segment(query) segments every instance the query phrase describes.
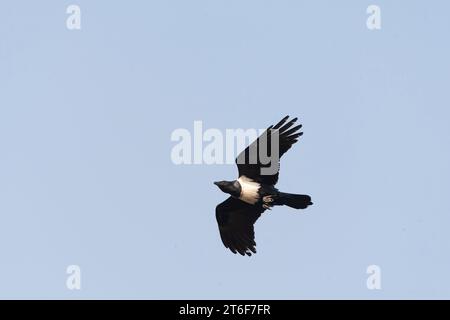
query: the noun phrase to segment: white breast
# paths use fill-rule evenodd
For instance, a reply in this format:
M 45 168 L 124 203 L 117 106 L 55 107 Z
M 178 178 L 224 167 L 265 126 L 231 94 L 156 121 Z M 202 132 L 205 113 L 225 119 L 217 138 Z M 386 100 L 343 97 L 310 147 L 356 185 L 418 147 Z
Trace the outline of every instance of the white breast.
M 259 199 L 258 191 L 260 187 L 260 184 L 245 176 L 241 176 L 237 181 L 240 183 L 241 187 L 241 193 L 239 199 L 250 204 L 255 204 Z

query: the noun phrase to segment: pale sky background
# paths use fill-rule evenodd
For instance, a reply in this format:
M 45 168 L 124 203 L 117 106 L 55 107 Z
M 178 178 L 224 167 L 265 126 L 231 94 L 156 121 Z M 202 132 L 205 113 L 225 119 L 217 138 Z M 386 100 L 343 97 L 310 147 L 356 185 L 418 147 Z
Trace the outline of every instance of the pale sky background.
M 206 1 L 1 1 L 0 13 L 0 298 L 108 298 L 167 299 L 232 298 L 298 299 L 321 298 L 450 298 L 450 207 L 448 197 L 450 187 L 450 62 L 450 3 L 446 1 L 240 1 L 236 0 Z M 278 208 L 256 222 L 257 255 L 250 258 L 235 256 L 223 247 L 217 230 L 214 208 L 227 197 L 212 184 L 214 180 L 235 178 L 238 170 L 232 165 L 175 166 L 170 160 L 170 134 L 176 128 L 192 129 L 194 120 L 202 120 L 205 128 L 264 128 L 288 114 L 300 117 L 305 133 L 301 141 L 283 157 L 279 189 L 312 195 L 314 205 L 302 213 L 286 208 Z M 66 27 L 66 6 L 78 3 L 82 11 L 82 30 L 69 32 Z M 372 3 L 382 7 L 382 30 L 370 32 L 366 26 L 366 7 Z M 82 271 L 82 291 L 71 291 L 66 288 L 66 266 L 78 264 Z M 382 290 L 373 291 L 366 289 L 366 268 L 373 263 L 382 269 Z

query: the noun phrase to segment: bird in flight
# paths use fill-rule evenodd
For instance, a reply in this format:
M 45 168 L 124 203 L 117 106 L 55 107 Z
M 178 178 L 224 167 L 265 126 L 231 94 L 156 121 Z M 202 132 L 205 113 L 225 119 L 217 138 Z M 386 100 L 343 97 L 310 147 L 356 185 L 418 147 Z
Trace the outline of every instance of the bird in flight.
M 310 196 L 306 195 L 286 193 L 279 191 L 275 186 L 278 180 L 279 172 L 279 163 L 276 163 L 276 170 L 265 175 L 262 171 L 272 165 L 262 158 L 260 149 L 266 150 L 265 154 L 271 157 L 274 153 L 278 152 L 277 162 L 283 154 L 287 152 L 303 133 L 299 131 L 302 125 L 293 126 L 297 120 L 297 118 L 288 121 L 289 116 L 287 116 L 274 126 L 270 126 L 264 133 L 244 150 L 236 159 L 239 178 L 233 181 L 221 181 L 213 182 L 224 192 L 231 196 L 216 207 L 216 217 L 222 242 L 231 252 L 250 256 L 256 252 L 255 245 L 254 224 L 264 211 L 273 207 L 285 205 L 295 209 L 304 209 L 313 204 Z

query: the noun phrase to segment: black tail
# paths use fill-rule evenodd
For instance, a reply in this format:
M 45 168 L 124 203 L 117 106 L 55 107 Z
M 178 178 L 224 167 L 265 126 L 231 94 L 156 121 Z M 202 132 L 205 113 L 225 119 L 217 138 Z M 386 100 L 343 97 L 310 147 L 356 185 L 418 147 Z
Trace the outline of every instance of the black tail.
M 311 201 L 311 197 L 307 195 L 303 195 L 286 193 L 280 192 L 277 200 L 277 204 L 280 205 L 286 205 L 292 208 L 299 209 L 304 209 L 313 204 Z

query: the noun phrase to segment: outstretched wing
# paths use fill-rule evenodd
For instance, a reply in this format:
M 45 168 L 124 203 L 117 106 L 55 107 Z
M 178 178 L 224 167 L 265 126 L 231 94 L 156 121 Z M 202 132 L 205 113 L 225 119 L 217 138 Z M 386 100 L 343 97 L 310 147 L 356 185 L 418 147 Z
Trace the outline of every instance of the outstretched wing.
M 221 203 L 216 207 L 216 216 L 222 241 L 226 248 L 228 248 L 234 253 L 251 256 L 252 252 L 256 253 L 255 245 L 254 224 L 261 214 L 265 209 L 244 202 L 238 199 L 230 197 L 228 199 Z
M 292 127 L 297 120 L 297 118 L 288 121 L 289 116 L 287 116 L 274 126 L 270 126 L 262 135 L 243 151 L 241 153 L 236 159 L 236 163 L 238 167 L 239 175 L 240 176 L 244 175 L 256 181 L 264 184 L 273 185 L 277 184 L 279 173 L 279 163 L 275 164 L 277 166 L 275 174 L 267 175 L 261 174 L 261 168 L 267 168 L 271 166 L 271 163 L 264 164 L 261 160 L 259 151 L 261 147 L 262 141 L 266 140 L 267 148 L 262 149 L 264 154 L 270 156 L 277 150 L 272 150 L 271 136 L 274 131 L 278 131 L 279 158 L 291 148 L 293 144 L 297 142 L 299 137 L 304 133 L 298 131 L 303 125 L 299 125 Z M 267 139 L 262 139 L 263 135 L 267 135 Z

